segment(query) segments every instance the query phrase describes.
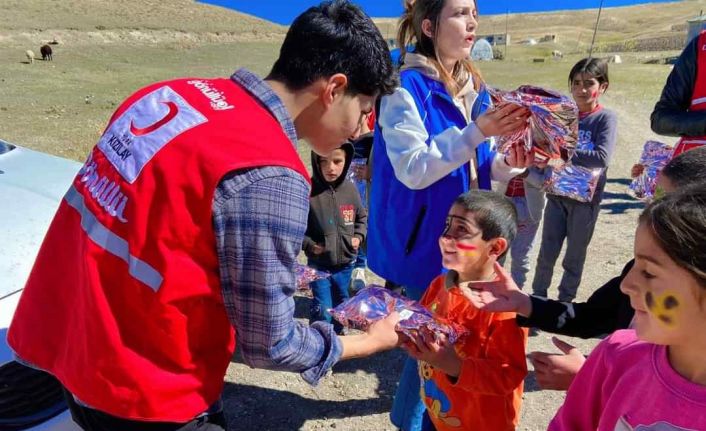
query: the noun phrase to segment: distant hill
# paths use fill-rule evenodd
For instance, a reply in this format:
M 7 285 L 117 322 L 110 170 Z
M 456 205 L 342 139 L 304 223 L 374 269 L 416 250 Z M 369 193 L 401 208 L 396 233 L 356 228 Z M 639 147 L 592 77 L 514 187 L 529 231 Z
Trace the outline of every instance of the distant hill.
M 649 39 L 654 40 L 672 40 L 680 49 L 686 34 L 686 20 L 697 16 L 701 10 L 706 11 L 706 0 L 688 0 L 674 3 L 655 3 L 624 7 L 604 8 L 601 17 L 596 42 L 600 49 L 607 51 L 617 47 L 624 46 L 629 50 Z M 590 44 L 597 15 L 597 8 L 577 11 L 562 11 L 547 13 L 510 14 L 507 18 L 507 26 L 512 45 L 529 38 L 538 39 L 545 35 L 553 34 L 557 36 L 554 47 L 571 52 L 585 50 Z M 481 15 L 478 35 L 504 33 L 506 28 L 506 15 Z M 396 38 L 396 19 L 375 19 L 385 38 Z M 659 47 L 656 49 L 677 49 Z
M 166 42 L 171 38 L 186 34 L 193 40 L 202 41 L 267 40 L 282 38 L 286 32 L 286 27 L 228 9 L 199 3 L 189 0 L 3 0 L 0 16 L 0 43 L 38 39 L 49 40 L 54 38 L 68 40 L 74 43 L 116 42 L 121 41 L 152 43 Z

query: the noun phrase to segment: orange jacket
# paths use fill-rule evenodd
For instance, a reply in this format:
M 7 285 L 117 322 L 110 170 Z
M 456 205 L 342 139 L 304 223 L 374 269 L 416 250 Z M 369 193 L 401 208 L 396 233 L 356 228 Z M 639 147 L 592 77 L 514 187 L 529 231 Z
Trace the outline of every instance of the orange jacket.
M 455 430 L 496 431 L 514 430 L 518 422 L 523 390 L 523 382 L 527 372 L 525 353 L 528 332 L 515 324 L 515 313 L 491 313 L 476 309 L 459 291 L 454 282 L 454 271 L 435 279 L 422 297 L 421 303 L 436 315 L 462 325 L 468 330 L 468 334 L 456 343 L 456 351 L 463 361 L 460 375 L 454 381 L 441 371 L 420 360 L 420 373 L 422 382 L 421 397 L 426 406 L 432 421 L 438 431 Z

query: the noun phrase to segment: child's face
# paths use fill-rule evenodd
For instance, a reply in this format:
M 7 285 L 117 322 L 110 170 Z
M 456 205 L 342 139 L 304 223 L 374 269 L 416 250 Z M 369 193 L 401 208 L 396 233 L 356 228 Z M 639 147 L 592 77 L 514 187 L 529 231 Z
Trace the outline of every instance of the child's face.
M 503 238 L 492 239 L 488 241 L 482 239 L 483 233 L 476 223 L 473 213 L 458 205 L 454 205 L 447 216 L 445 229 L 439 241 L 442 257 L 442 264 L 444 268 L 457 271 L 463 281 L 477 280 L 480 275 L 492 269 L 494 261 L 505 250 L 506 242 Z
M 579 73 L 574 76 L 571 83 L 571 90 L 572 96 L 578 107 L 581 112 L 588 112 L 592 110 L 597 106 L 599 97 L 604 93 L 607 88 L 607 83 L 600 84 L 596 78 L 592 75 L 587 73 Z
M 327 182 L 333 182 L 337 180 L 342 173 L 345 166 L 345 151 L 342 149 L 336 149 L 327 156 L 321 156 L 319 159 L 319 166 L 324 177 Z
M 631 306 L 635 309 L 634 326 L 639 338 L 652 343 L 666 345 L 687 345 L 694 342 L 694 337 L 703 336 L 703 329 L 697 329 L 706 327 L 706 312 L 703 308 L 706 302 L 701 300 L 703 290 L 691 273 L 673 261 L 658 244 L 650 230 L 645 224 L 641 223 L 636 232 L 635 245 L 635 264 L 621 284 L 621 291 L 630 297 Z

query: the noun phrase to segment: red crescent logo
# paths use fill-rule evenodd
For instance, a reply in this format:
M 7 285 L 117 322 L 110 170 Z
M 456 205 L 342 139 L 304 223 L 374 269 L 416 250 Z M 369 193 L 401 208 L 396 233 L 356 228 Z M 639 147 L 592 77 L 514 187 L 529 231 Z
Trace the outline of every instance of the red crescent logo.
M 144 128 L 140 128 L 135 126 L 133 120 L 131 120 L 130 127 L 130 132 L 135 136 L 142 136 L 150 133 L 158 129 L 176 117 L 179 111 L 178 107 L 175 103 L 171 101 L 161 102 L 159 103 L 165 104 L 169 108 L 169 112 L 161 119 L 154 123 Z

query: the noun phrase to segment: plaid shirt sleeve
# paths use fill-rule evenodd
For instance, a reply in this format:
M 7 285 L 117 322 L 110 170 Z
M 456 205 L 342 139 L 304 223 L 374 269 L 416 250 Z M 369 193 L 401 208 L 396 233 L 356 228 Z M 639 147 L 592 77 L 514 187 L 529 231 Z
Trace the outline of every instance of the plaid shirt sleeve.
M 213 221 L 220 267 L 220 276 L 225 306 L 230 320 L 236 331 L 238 342 L 245 362 L 252 367 L 300 372 L 305 381 L 313 385 L 339 360 L 342 352 L 342 345 L 330 324 L 318 322 L 308 326 L 294 320 L 295 303 L 293 299 L 296 283 L 293 267 L 301 247 L 306 226 L 309 204 L 309 186 L 301 176 L 289 169 L 281 167 L 264 167 L 235 172 L 223 179 L 215 192 L 213 208 Z

